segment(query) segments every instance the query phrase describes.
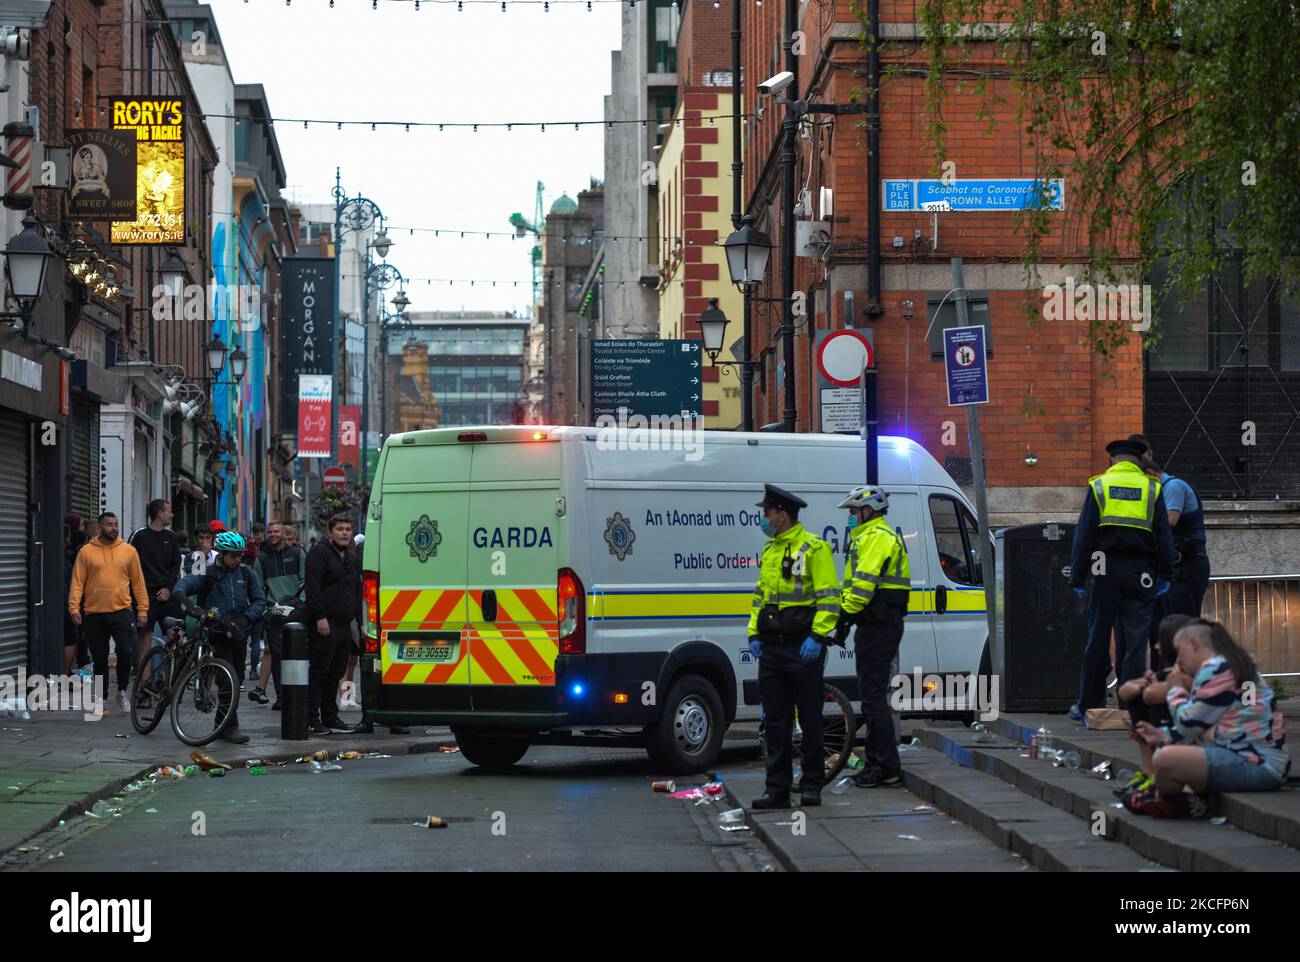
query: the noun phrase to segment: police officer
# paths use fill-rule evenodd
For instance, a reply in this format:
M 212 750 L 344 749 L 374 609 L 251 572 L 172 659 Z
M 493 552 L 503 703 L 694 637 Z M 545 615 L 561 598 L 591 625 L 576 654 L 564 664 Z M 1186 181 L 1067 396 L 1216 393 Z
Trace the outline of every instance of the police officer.
M 909 559 L 902 538 L 886 519 L 888 496 L 879 486 L 856 486 L 837 507 L 850 509 L 850 541 L 841 592 L 841 611 L 835 641 L 842 644 L 852 626 L 857 628 L 854 640 L 859 694 L 866 725 L 866 768 L 853 779 L 860 788 L 896 785 L 901 782 L 901 763 L 887 696 L 891 668 L 901 643 L 911 587 Z
M 1173 546 L 1161 482 L 1148 476 L 1139 464 L 1146 448 L 1142 442 L 1127 439 L 1112 441 L 1106 448 L 1112 463 L 1106 472 L 1091 479 L 1074 537 L 1069 586 L 1083 597 L 1087 578 L 1092 575 L 1092 588 L 1088 603 L 1088 636 L 1081 670 L 1079 700 L 1069 714 L 1078 721 L 1088 709 L 1105 705 L 1111 631 L 1115 629 L 1118 684 L 1144 675 L 1148 667 L 1148 641 L 1157 598 L 1168 591 L 1172 572 Z
M 839 587 L 831 547 L 798 524 L 798 512 L 807 502 L 774 485 L 766 484 L 764 499 L 756 505 L 763 509 L 762 531 L 771 539 L 764 548 L 748 626 L 749 651 L 759 662 L 759 687 L 767 745 L 766 792 L 751 805 L 756 809 L 789 808 L 792 779 L 792 739 L 796 708 L 802 732 L 802 775 L 799 789 L 802 806 L 819 805 L 824 780 L 823 731 L 823 673 L 826 645 L 834 634 L 839 608 Z
M 1141 435 L 1131 435 L 1130 440 L 1141 442 L 1146 448 L 1140 465 L 1148 474 L 1159 478 L 1170 524 L 1174 550 L 1174 571 L 1169 590 L 1158 602 L 1151 640 L 1154 648 L 1157 627 L 1164 616 L 1171 614 L 1184 614 L 1196 618 L 1200 617 L 1204 595 L 1207 591 L 1211 572 L 1206 546 L 1203 504 L 1197 492 L 1189 482 L 1161 470 L 1149 441 Z

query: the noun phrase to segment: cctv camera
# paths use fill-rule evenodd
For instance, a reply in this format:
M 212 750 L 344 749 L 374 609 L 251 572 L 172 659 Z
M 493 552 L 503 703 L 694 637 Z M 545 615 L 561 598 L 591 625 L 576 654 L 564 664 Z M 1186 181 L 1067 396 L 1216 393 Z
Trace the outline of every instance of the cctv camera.
M 774 96 L 778 94 L 793 82 L 794 78 L 794 74 L 788 71 L 783 71 L 758 86 L 758 92 L 761 94 Z

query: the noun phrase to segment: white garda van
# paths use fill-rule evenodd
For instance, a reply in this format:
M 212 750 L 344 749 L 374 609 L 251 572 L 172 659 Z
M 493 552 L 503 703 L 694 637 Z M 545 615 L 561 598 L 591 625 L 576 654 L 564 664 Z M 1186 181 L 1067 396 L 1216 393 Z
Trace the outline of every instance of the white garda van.
M 768 481 L 807 500 L 799 522 L 832 545 L 841 576 L 847 547 L 846 511 L 834 507 L 865 475 L 863 442 L 844 435 L 652 431 L 512 426 L 437 429 L 390 436 L 382 450 L 368 510 L 364 559 L 367 620 L 361 663 L 363 705 L 378 724 L 450 725 L 469 761 L 492 768 L 512 765 L 534 744 L 642 745 L 664 769 L 701 772 L 714 762 L 729 724 L 759 719 L 757 667 L 746 648 L 746 628 L 764 539 L 756 506 Z M 988 673 L 987 627 L 974 513 L 956 484 L 923 448 L 906 438 L 879 439 L 879 481 L 891 496 L 887 519 L 900 531 L 909 553 L 913 589 L 899 659 L 900 673 L 963 677 Z M 846 649 L 831 646 L 824 677 L 857 701 L 852 642 Z M 905 713 L 921 710 L 920 690 L 900 704 Z

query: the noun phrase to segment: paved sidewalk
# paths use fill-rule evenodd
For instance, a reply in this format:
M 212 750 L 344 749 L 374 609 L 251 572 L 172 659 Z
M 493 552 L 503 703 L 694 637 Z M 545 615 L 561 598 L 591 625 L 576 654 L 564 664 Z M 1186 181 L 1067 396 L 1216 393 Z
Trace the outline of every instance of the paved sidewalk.
M 131 782 L 164 765 L 189 764 L 191 748 L 176 740 L 167 718 L 147 737 L 134 732 L 129 716 L 118 711 L 114 710 L 99 720 L 86 721 L 80 712 L 37 712 L 30 721 L 0 718 L 0 855 L 20 845 L 37 834 L 89 809 L 95 801 L 115 795 Z M 448 728 L 412 728 L 411 735 L 395 736 L 380 726 L 374 735 L 340 735 L 297 742 L 280 741 L 280 713 L 247 701 L 244 695 L 239 706 L 241 730 L 252 738 L 245 746 L 216 741 L 203 750 L 216 759 L 238 767 L 251 757 L 271 761 L 287 760 L 322 749 L 332 751 L 379 751 L 396 755 L 435 750 L 454 743 Z M 361 719 L 359 710 L 344 711 L 344 720 L 355 724 Z
M 765 772 L 759 768 L 722 773 L 729 800 L 715 804 L 714 819 L 727 808 L 745 808 L 745 821 L 787 871 L 960 871 L 1005 872 L 1033 871 L 1022 857 L 998 847 L 971 828 L 956 821 L 903 788 L 853 789 L 839 796 L 825 789 L 820 808 L 754 813 L 749 804 L 764 791 Z

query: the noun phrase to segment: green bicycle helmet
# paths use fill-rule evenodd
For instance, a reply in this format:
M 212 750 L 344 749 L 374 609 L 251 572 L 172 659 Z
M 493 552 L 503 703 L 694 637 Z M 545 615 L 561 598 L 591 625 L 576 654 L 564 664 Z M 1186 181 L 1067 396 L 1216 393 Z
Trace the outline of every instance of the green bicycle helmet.
M 217 535 L 214 544 L 215 550 L 220 553 L 229 552 L 244 552 L 246 547 L 244 538 L 237 533 L 232 531 L 224 531 Z

